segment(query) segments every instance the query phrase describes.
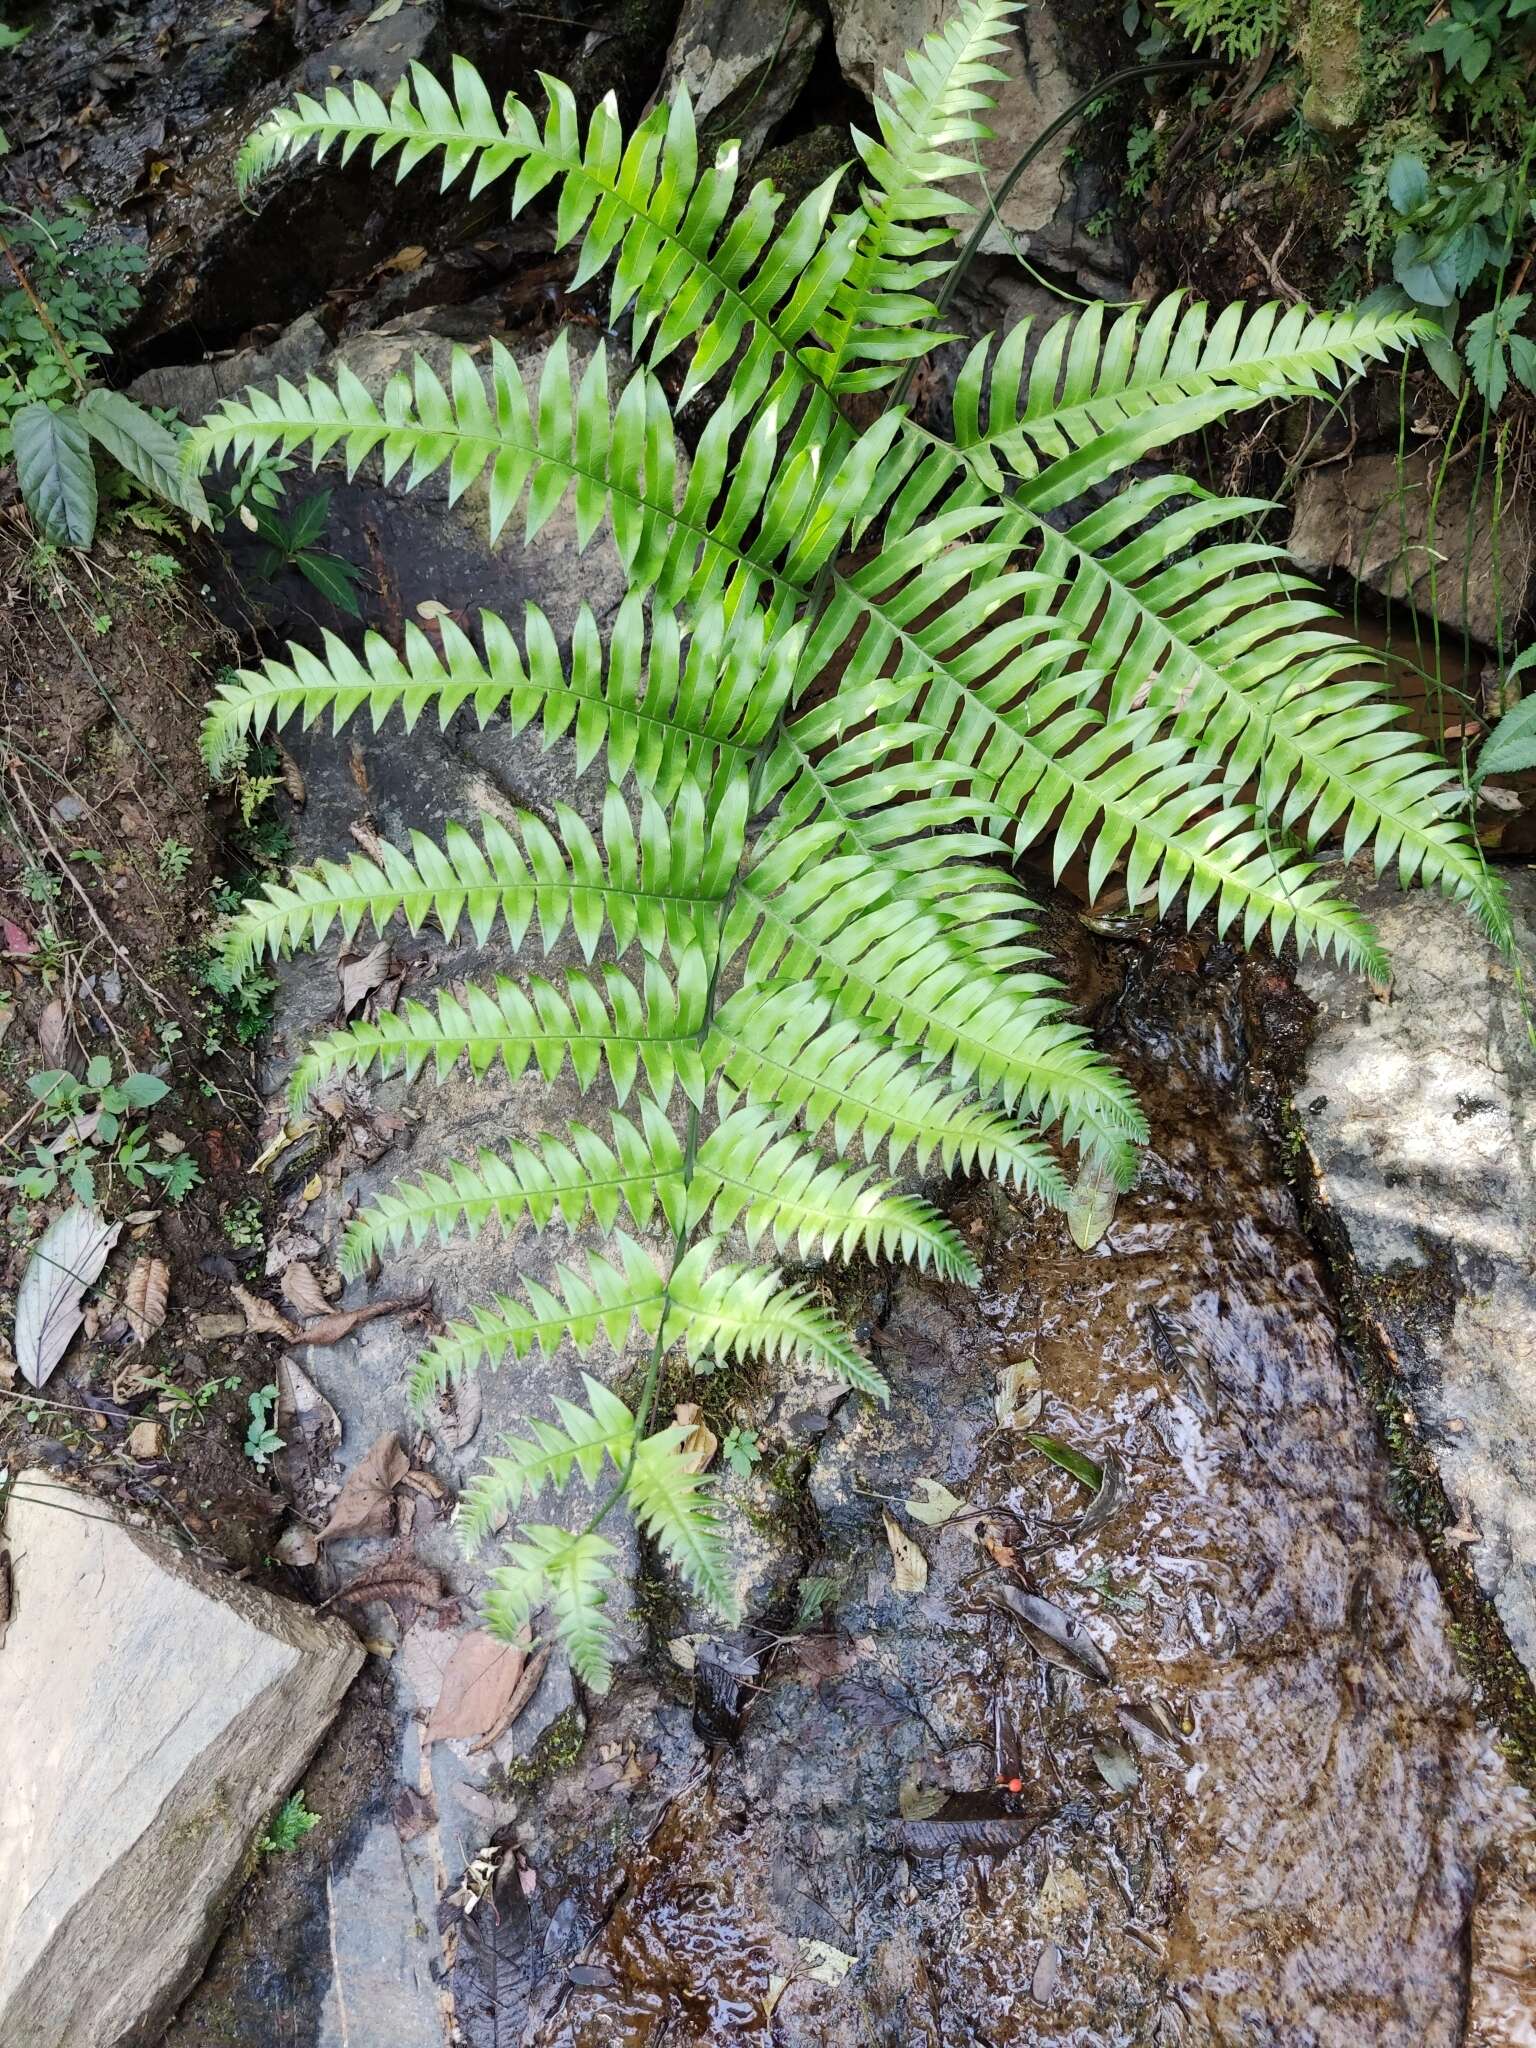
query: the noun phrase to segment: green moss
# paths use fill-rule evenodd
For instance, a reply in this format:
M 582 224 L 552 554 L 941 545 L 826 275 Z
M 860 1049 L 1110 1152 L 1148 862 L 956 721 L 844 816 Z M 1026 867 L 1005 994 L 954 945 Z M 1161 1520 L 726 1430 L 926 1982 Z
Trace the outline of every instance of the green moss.
M 1328 136 L 1351 134 L 1363 124 L 1367 93 L 1364 61 L 1361 0 L 1311 0 L 1304 39 L 1304 58 L 1308 82 L 1301 109 L 1303 120 L 1315 131 Z
M 585 1723 L 578 1709 L 571 1707 L 561 1714 L 541 1733 L 527 1756 L 513 1759 L 500 1774 L 503 1786 L 507 1791 L 526 1790 L 557 1772 L 570 1766 L 579 1756 L 585 1737 Z

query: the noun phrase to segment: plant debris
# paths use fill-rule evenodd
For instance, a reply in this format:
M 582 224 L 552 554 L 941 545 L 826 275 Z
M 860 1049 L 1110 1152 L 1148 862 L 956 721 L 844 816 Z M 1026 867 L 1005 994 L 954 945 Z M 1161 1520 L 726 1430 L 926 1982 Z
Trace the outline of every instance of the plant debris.
M 394 1431 L 378 1438 L 347 1477 L 318 1540 L 324 1543 L 347 1537 L 379 1533 L 389 1527 L 393 1511 L 393 1492 L 409 1471 L 409 1461 Z
M 920 1594 L 926 1589 L 928 1578 L 928 1562 L 922 1550 L 902 1529 L 887 1508 L 882 1511 L 886 1536 L 894 1563 L 894 1586 L 897 1593 L 907 1595 Z
M 77 1203 L 51 1224 L 34 1249 L 17 1295 L 15 1318 L 15 1354 L 22 1376 L 35 1388 L 43 1387 L 85 1321 L 84 1294 L 98 1277 L 123 1228 L 120 1222 L 108 1224 L 98 1212 Z
M 158 1257 L 145 1256 L 138 1259 L 130 1270 L 124 1289 L 124 1311 L 134 1341 L 141 1346 L 164 1325 L 168 1309 L 170 1274 L 166 1262 Z
M 1109 1683 L 1114 1677 L 1112 1666 L 1086 1629 L 1052 1601 L 999 1578 L 987 1584 L 982 1597 L 1013 1620 L 1040 1657 L 1062 1668 L 1078 1672 L 1099 1683 Z

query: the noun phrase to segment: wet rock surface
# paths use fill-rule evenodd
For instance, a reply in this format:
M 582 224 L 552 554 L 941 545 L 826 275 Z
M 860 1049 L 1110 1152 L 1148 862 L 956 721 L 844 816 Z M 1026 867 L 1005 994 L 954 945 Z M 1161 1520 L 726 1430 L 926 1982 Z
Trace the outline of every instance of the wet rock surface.
M 18 1474 L 4 1518 L 14 1607 L 0 1662 L 0 1872 L 0 2035 L 15 2048 L 109 2048 L 156 2039 L 171 2006 L 197 1976 L 262 1825 L 305 1768 L 363 1658 L 355 1636 L 341 1621 L 211 1572 L 114 1517 L 94 1498 L 40 1470 Z
M 775 1645 L 735 1747 L 701 1743 L 676 1685 L 636 1672 L 592 1720 L 584 1762 L 519 1817 L 516 1839 L 539 1884 L 475 1937 L 482 1990 L 460 1989 L 461 2024 L 486 2043 L 492 1988 L 538 2048 L 678 2042 L 849 2044 L 1252 2042 L 1402 2048 L 1520 2040 L 1536 1993 L 1536 1933 L 1520 1867 L 1530 1814 L 1471 1715 L 1434 1581 L 1416 1540 L 1391 1516 L 1370 1418 L 1353 1387 L 1314 1261 L 1241 1096 L 1252 1043 L 1230 968 L 1200 968 L 1178 947 L 1119 1002 L 1115 1037 L 1154 1117 L 1149 1170 L 1094 1253 L 1074 1252 L 1060 1227 L 980 1190 L 960 1202 L 986 1274 L 979 1297 L 898 1281 L 872 1335 L 894 1389 L 889 1413 L 843 1404 L 808 1473 L 819 1543 L 813 1569 L 838 1582 L 831 1618 L 813 1633 Z M 996 1419 L 999 1380 L 1021 1360 L 1038 1366 L 1039 1428 L 1124 1471 L 1113 1510 L 1080 1535 L 1086 1492 Z M 1016 1619 L 1026 1587 L 1089 1635 L 1111 1674 Z M 880 1505 L 887 1502 L 928 1556 L 926 1590 L 898 1593 Z M 904 1507 L 921 1477 L 940 1479 L 967 1506 L 935 1532 Z M 1500 1968 L 1468 1980 L 1468 1942 L 1500 1944 Z M 604 1756 L 645 1765 L 614 1784 Z
M 1454 1509 L 1466 1556 L 1528 1671 L 1536 1672 L 1536 1286 L 1536 1060 L 1510 964 L 1482 942 L 1463 914 L 1437 897 L 1378 889 L 1369 903 L 1395 968 L 1390 1001 L 1316 964 L 1303 969 L 1302 984 L 1320 1007 L 1317 1035 L 1295 1090 L 1296 1113 L 1310 1153 L 1317 1194 L 1359 1285 L 1362 1307 L 1402 1381 Z M 1523 958 L 1536 950 L 1536 873 L 1511 877 L 1511 896 Z

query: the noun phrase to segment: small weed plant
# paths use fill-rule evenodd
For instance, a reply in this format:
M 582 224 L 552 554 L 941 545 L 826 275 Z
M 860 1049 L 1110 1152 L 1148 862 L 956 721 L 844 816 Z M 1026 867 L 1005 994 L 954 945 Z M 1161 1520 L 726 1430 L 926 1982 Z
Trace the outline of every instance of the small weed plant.
M 245 146 L 246 180 L 306 146 L 442 168 L 477 194 L 509 180 L 514 211 L 546 194 L 582 285 L 605 270 L 637 364 L 614 397 L 602 345 L 583 369 L 558 337 L 532 389 L 508 352 L 455 353 L 445 382 L 422 362 L 376 397 L 349 371 L 224 402 L 196 434 L 208 462 L 334 452 L 412 483 L 446 469 L 455 499 L 483 477 L 494 535 L 521 509 L 528 542 L 569 502 L 581 545 L 612 544 L 629 586 L 607 633 L 583 610 L 565 649 L 540 611 L 386 641 L 295 647 L 219 688 L 204 734 L 211 769 L 232 769 L 252 735 L 299 719 L 502 717 L 566 752 L 591 809 L 480 817 L 272 881 L 230 921 L 224 958 L 233 975 L 283 949 L 404 921 L 548 956 L 543 971 L 456 986 L 321 1037 L 296 1065 L 294 1100 L 349 1075 L 572 1071 L 595 1108 L 560 1134 L 467 1158 L 370 1199 L 347 1228 L 342 1255 L 354 1274 L 405 1244 L 498 1226 L 601 1236 L 446 1326 L 419 1360 L 412 1391 L 423 1402 L 467 1373 L 573 1343 L 592 1370 L 466 1489 L 459 1524 L 475 1544 L 549 1490 L 595 1490 L 579 1526 L 515 1520 L 488 1601 L 489 1624 L 511 1637 L 544 1610 L 591 1686 L 610 1679 L 605 1599 L 618 1553 L 603 1524 L 621 1501 L 693 1584 L 731 1614 L 732 1574 L 712 1487 L 656 1411 L 668 1361 L 797 1360 L 878 1402 L 886 1383 L 847 1325 L 782 1263 L 811 1257 L 907 1259 L 963 1285 L 979 1277 L 964 1239 L 903 1175 L 986 1170 L 1063 1206 L 1076 1178 L 1094 1215 L 1134 1176 L 1146 1126 L 1131 1089 L 1069 1013 L 1010 865 L 1026 849 L 1233 938 L 1330 952 L 1376 976 L 1387 969 L 1375 932 L 1320 867 L 1323 840 L 1466 902 L 1502 942 L 1508 915 L 1464 822 L 1459 781 L 1410 731 L 1371 661 L 1270 547 L 1240 531 L 1260 508 L 1141 462 L 1237 412 L 1326 391 L 1416 338 L 1416 313 L 1159 305 L 1017 326 L 970 349 L 954 392 L 952 437 L 930 431 L 905 403 L 912 369 L 945 341 L 941 290 L 1015 7 L 970 0 L 887 80 L 851 203 L 836 175 L 787 212 L 769 182 L 743 192 L 734 145 L 705 161 L 683 91 L 625 135 L 610 101 L 584 124 L 565 85 L 498 107 L 465 61 L 444 82 L 417 67 L 387 103 L 364 84 L 278 111 Z M 638 1341 L 644 1362 L 633 1406 L 605 1385 L 600 1360 Z M 673 411 L 707 390 L 710 415 L 685 463 Z

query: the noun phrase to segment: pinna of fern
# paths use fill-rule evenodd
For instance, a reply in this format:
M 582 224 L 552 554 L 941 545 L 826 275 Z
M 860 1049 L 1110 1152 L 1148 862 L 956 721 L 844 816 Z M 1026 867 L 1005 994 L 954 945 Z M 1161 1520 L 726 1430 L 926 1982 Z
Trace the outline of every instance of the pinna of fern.
M 1011 0 L 965 0 L 878 99 L 852 201 L 830 179 L 784 219 L 771 184 L 741 191 L 733 146 L 703 166 L 684 90 L 625 135 L 609 101 L 584 123 L 567 88 L 546 79 L 543 117 L 513 96 L 498 107 L 462 59 L 446 84 L 416 66 L 387 103 L 362 85 L 277 111 L 245 147 L 246 180 L 305 147 L 441 168 L 477 192 L 508 178 L 512 211 L 545 202 L 583 282 L 610 271 L 612 317 L 637 359 L 615 400 L 603 345 L 579 375 L 561 335 L 531 390 L 507 349 L 454 353 L 445 383 L 421 360 L 377 397 L 346 370 L 224 402 L 196 435 L 205 459 L 306 450 L 414 484 L 446 467 L 452 500 L 485 477 L 493 535 L 521 509 L 528 543 L 568 500 L 582 548 L 607 538 L 629 586 L 607 639 L 584 611 L 565 645 L 541 611 L 423 634 L 289 651 L 220 688 L 204 733 L 210 768 L 227 769 L 253 734 L 297 720 L 498 718 L 570 753 L 574 799 L 549 818 L 491 816 L 270 883 L 228 929 L 230 965 L 400 921 L 505 941 L 529 972 L 448 991 L 319 1038 L 295 1069 L 297 1096 L 338 1074 L 569 1071 L 594 1107 L 567 1128 L 448 1163 L 373 1199 L 348 1229 L 346 1262 L 489 1227 L 600 1235 L 447 1326 L 417 1367 L 419 1396 L 503 1359 L 646 1344 L 650 1363 L 634 1410 L 588 1374 L 585 1394 L 504 1447 L 464 1498 L 470 1539 L 579 1476 L 600 1498 L 585 1528 L 522 1523 L 492 1584 L 492 1625 L 514 1631 L 545 1607 L 589 1683 L 610 1669 L 602 1606 L 617 1553 L 599 1525 L 619 1497 L 695 1584 L 728 1609 L 730 1579 L 713 1494 L 653 1412 L 662 1359 L 793 1358 L 879 1399 L 881 1379 L 832 1310 L 779 1262 L 815 1256 L 911 1259 L 963 1284 L 975 1267 L 949 1222 L 899 1176 L 908 1170 L 995 1171 L 1052 1205 L 1067 1201 L 1063 1145 L 1092 1182 L 1131 1176 L 1144 1125 L 1129 1088 L 1072 1019 L 1040 955 L 1010 857 L 1036 845 L 1163 912 L 1384 971 L 1375 934 L 1317 865 L 1325 837 L 1469 901 L 1498 932 L 1503 907 L 1461 819 L 1451 773 L 1412 735 L 1365 658 L 1267 544 L 1221 532 L 1262 509 L 1132 465 L 1236 411 L 1327 391 L 1415 337 L 1411 316 L 1266 307 L 1209 312 L 1176 296 L 1107 319 L 1099 307 L 976 345 L 958 379 L 951 441 L 895 403 L 861 426 L 845 401 L 889 388 L 939 340 L 930 301 L 1010 42 Z M 711 415 L 685 457 L 656 366 L 679 365 L 682 400 L 709 384 Z

